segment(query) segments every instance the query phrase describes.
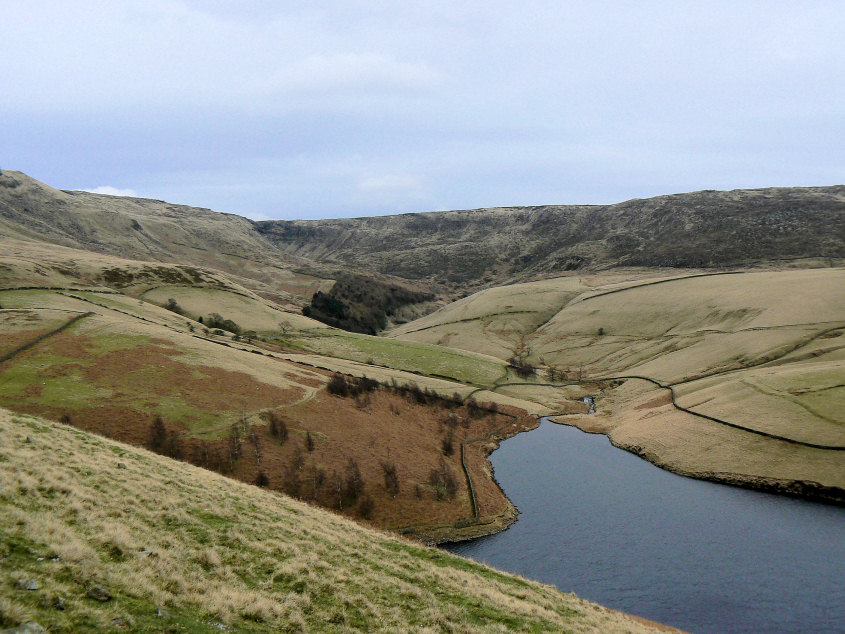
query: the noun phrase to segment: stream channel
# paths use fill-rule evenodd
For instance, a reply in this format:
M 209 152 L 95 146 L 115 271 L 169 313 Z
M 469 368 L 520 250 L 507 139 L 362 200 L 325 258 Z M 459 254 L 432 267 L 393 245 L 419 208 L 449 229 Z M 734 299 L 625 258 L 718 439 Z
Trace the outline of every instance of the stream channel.
M 543 419 L 539 428 L 504 441 L 490 457 L 498 483 L 521 512 L 518 521 L 501 534 L 444 546 L 450 551 L 546 583 L 604 605 L 693 632 L 845 632 L 845 509 L 678 476 L 612 446 L 606 436 L 590 434 Z

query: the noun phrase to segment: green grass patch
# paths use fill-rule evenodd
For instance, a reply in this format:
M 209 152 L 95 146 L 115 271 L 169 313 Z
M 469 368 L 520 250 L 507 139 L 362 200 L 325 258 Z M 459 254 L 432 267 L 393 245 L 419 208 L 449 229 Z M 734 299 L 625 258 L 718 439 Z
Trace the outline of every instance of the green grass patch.
M 490 385 L 503 375 L 504 363 L 478 355 L 440 346 L 337 331 L 297 339 L 301 348 L 314 353 L 392 368 L 434 377 L 446 378 L 460 382 L 478 385 Z
M 97 387 L 87 382 L 78 368 L 70 368 L 64 375 L 45 378 L 38 374 L 41 370 L 51 364 L 68 363 L 75 360 L 47 354 L 40 354 L 17 363 L 6 369 L 0 381 L 0 400 L 11 405 L 24 402 L 51 407 L 65 407 L 73 409 L 89 405 L 92 401 L 109 398 L 113 393 L 110 389 Z M 33 386 L 40 389 L 40 393 L 34 393 Z

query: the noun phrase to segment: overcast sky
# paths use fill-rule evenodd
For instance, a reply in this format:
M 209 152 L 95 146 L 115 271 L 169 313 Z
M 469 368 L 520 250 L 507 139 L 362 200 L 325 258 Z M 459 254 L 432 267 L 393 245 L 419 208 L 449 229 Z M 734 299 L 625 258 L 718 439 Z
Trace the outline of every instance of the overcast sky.
M 842 1 L 688 2 L 436 1 L 182 2 L 172 0 L 0 1 L 0 168 L 21 170 L 55 187 L 130 193 L 260 218 L 315 218 L 510 205 L 601 203 L 700 189 L 836 184 L 845 182 L 845 6 Z

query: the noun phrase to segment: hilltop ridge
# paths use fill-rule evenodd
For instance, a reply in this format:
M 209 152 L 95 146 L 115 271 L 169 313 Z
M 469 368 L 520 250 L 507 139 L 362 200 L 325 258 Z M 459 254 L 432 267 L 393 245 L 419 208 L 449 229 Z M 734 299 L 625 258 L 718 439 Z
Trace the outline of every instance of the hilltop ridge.
M 845 258 L 845 185 L 826 187 L 750 189 L 723 192 L 711 190 L 631 200 L 611 205 L 576 205 L 496 208 L 331 220 L 260 221 L 256 226 L 278 247 L 291 256 L 317 258 L 421 280 L 457 285 L 474 285 L 549 276 L 575 270 L 596 270 L 622 266 L 696 268 L 717 268 L 805 258 Z
M 811 258 L 845 259 L 845 186 L 703 191 L 632 200 L 610 205 L 558 205 L 477 209 L 338 219 L 253 221 L 236 215 L 148 199 L 113 196 L 55 189 L 17 171 L 0 171 L 0 236 L 58 244 L 128 258 L 204 266 L 222 270 L 254 290 L 283 293 L 332 281 L 345 272 L 409 281 L 426 291 L 458 293 L 475 288 L 574 271 L 627 267 L 719 268 Z

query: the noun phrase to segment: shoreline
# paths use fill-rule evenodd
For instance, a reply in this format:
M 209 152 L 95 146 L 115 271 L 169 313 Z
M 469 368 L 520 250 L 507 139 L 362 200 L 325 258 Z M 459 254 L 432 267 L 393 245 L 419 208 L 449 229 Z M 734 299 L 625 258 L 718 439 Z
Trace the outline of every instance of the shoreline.
M 500 446 L 501 442 L 538 428 L 544 418 L 554 424 L 574 427 L 585 433 L 605 436 L 614 447 L 633 454 L 657 467 L 680 476 L 777 495 L 800 499 L 815 503 L 845 506 L 845 488 L 823 485 L 815 481 L 782 479 L 723 471 L 691 470 L 662 459 L 656 454 L 635 443 L 625 443 L 614 438 L 611 430 L 603 432 L 579 424 L 567 415 L 568 421 L 558 420 L 559 416 L 537 416 L 533 426 L 521 426 L 509 433 L 506 428 L 493 433 L 484 444 L 484 458 L 488 464 L 493 484 L 497 487 L 506 500 L 506 509 L 500 513 L 475 519 L 461 520 L 449 525 L 399 532 L 418 538 L 431 545 L 468 541 L 496 534 L 508 529 L 517 519 L 520 511 L 513 503 L 496 478 L 489 456 Z
M 404 535 L 418 539 L 430 545 L 468 541 L 499 533 L 510 527 L 517 519 L 520 512 L 507 495 L 495 476 L 494 469 L 488 457 L 500 446 L 501 442 L 522 433 L 531 431 L 538 428 L 543 417 L 519 417 L 503 428 L 495 430 L 485 437 L 462 442 L 462 449 L 469 444 L 482 443 L 483 457 L 490 474 L 490 479 L 505 500 L 506 508 L 497 514 L 472 517 L 446 525 L 427 527 L 411 527 L 398 531 Z
M 551 423 L 575 427 L 584 433 L 604 435 L 614 447 L 631 453 L 657 467 L 680 476 L 772 494 L 801 499 L 811 502 L 845 507 L 845 488 L 825 485 L 809 480 L 782 479 L 731 472 L 727 471 L 693 470 L 663 459 L 657 454 L 634 442 L 623 442 L 613 437 L 613 428 L 605 432 L 580 425 L 574 420 L 555 420 L 556 417 L 546 417 Z

